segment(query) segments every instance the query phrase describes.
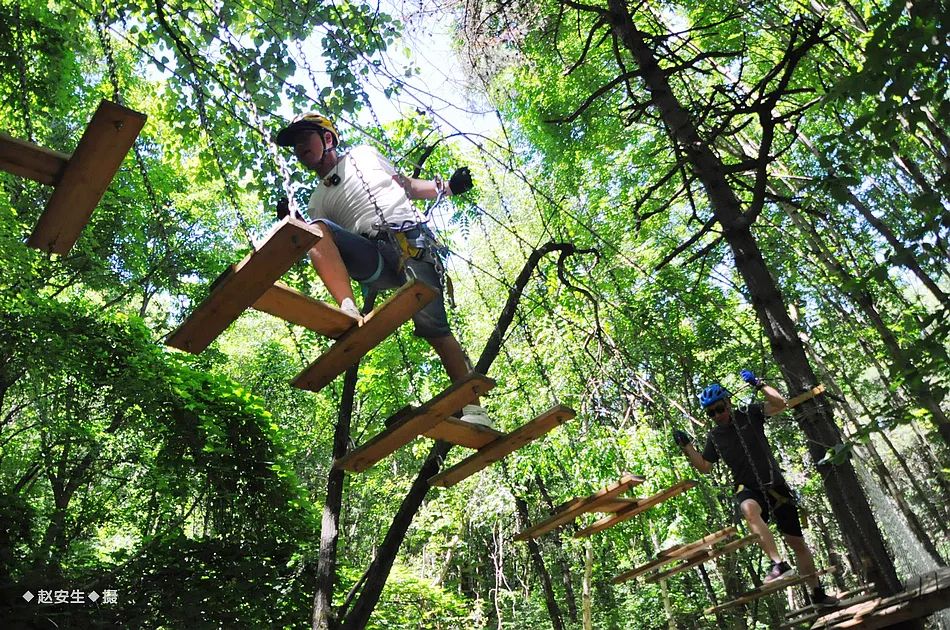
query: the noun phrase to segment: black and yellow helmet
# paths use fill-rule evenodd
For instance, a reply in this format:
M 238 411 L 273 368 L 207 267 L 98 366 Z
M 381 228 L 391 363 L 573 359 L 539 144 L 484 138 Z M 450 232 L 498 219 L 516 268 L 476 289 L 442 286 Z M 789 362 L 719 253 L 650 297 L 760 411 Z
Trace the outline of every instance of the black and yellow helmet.
M 339 135 L 332 121 L 328 118 L 318 113 L 312 112 L 297 116 L 292 123 L 281 130 L 276 137 L 276 143 L 280 146 L 292 146 L 295 142 L 297 135 L 300 131 L 318 131 L 325 130 L 330 132 L 334 140 L 334 146 L 339 145 Z

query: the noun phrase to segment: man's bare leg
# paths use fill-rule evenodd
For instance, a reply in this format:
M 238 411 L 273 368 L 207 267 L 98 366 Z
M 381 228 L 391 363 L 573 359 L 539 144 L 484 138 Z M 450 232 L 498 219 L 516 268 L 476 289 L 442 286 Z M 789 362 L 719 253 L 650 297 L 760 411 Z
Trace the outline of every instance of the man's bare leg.
M 429 338 L 426 340 L 433 348 L 439 356 L 450 379 L 454 383 L 462 379 L 470 373 L 471 367 L 463 349 L 452 333 L 443 337 Z
M 774 537 L 769 528 L 762 517 L 761 506 L 753 499 L 746 499 L 740 505 L 740 510 L 748 525 L 751 532 L 760 536 L 759 545 L 770 559 L 774 562 L 781 562 L 782 558 L 778 551 Z
M 311 262 L 317 273 L 337 303 L 342 304 L 345 298 L 355 301 L 350 278 L 330 229 L 322 222 L 315 223 L 323 231 L 323 237 L 308 252 Z
M 817 571 L 813 555 L 804 538 L 802 537 L 785 534 L 783 536 L 785 541 L 794 553 L 799 574 L 803 576 L 813 576 L 805 581 L 812 588 L 819 586 L 820 582 L 818 578 L 814 575 Z

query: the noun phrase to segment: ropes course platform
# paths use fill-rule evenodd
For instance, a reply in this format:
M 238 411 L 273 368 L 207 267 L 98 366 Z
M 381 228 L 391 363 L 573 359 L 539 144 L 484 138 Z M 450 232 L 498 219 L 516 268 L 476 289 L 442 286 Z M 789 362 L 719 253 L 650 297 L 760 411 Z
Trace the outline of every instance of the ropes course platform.
M 729 526 L 695 541 L 674 546 L 660 551 L 655 559 L 631 570 L 621 574 L 611 580 L 615 585 L 652 572 L 645 580 L 649 583 L 656 582 L 703 563 L 746 546 L 758 540 L 758 535 L 752 535 L 723 544 L 727 540 L 736 536 L 739 530 L 734 526 Z M 673 562 L 681 562 L 681 564 L 663 571 L 657 569 Z
M 778 630 L 786 630 L 810 627 L 812 623 L 820 618 L 829 616 L 834 613 L 871 600 L 878 597 L 874 583 L 870 583 L 848 591 L 837 594 L 840 604 L 832 608 L 818 608 L 813 605 L 809 605 L 789 612 L 785 615 L 786 622 Z
M 415 279 L 403 286 L 389 297 L 383 304 L 367 315 L 355 326 L 343 333 L 332 346 L 292 380 L 293 386 L 315 392 L 320 390 L 349 368 L 356 364 L 363 356 L 407 321 L 418 311 L 436 297 L 438 291 L 421 280 Z
M 509 434 L 504 434 L 481 448 L 468 458 L 430 478 L 429 482 L 430 486 L 450 487 L 546 434 L 576 416 L 576 412 L 571 408 L 561 405 L 556 405 Z
M 684 480 L 651 496 L 637 499 L 628 507 L 614 514 L 605 517 L 582 529 L 574 534 L 575 538 L 585 537 L 607 529 L 627 520 L 649 509 L 694 487 L 698 482 L 691 480 Z
M 75 243 L 145 124 L 147 116 L 103 99 L 92 117 L 72 155 L 55 151 L 0 133 L 0 169 L 55 188 L 27 243 L 31 247 L 47 252 L 66 255 Z
M 384 431 L 336 461 L 333 467 L 352 472 L 362 472 L 419 436 L 433 429 L 465 405 L 469 404 L 495 386 L 495 381 L 485 376 L 471 373 L 468 377 L 456 383 L 427 403 L 417 408 L 408 408 L 400 411 L 386 422 L 387 427 Z
M 851 605 L 820 616 L 809 627 L 814 630 L 825 629 L 863 628 L 869 629 L 888 627 L 903 622 L 924 618 L 936 612 L 950 607 L 950 568 L 946 567 L 913 577 L 905 582 L 905 590 L 892 596 L 884 597 L 875 597 L 862 603 L 855 603 Z
M 832 566 L 808 575 L 798 576 L 782 579 L 778 579 L 746 592 L 742 594 L 734 600 L 715 606 L 704 609 L 704 614 L 714 614 L 720 612 L 752 602 L 762 597 L 803 583 L 812 578 L 816 578 L 826 574 L 835 572 L 838 570 L 836 566 Z
M 537 538 L 573 520 L 582 514 L 593 512 L 610 513 L 616 514 L 635 505 L 637 500 L 632 498 L 623 498 L 619 496 L 631 488 L 644 482 L 646 478 L 630 474 L 624 474 L 619 481 L 585 498 L 576 497 L 556 508 L 552 516 L 521 532 L 514 536 L 514 540 L 520 541 Z

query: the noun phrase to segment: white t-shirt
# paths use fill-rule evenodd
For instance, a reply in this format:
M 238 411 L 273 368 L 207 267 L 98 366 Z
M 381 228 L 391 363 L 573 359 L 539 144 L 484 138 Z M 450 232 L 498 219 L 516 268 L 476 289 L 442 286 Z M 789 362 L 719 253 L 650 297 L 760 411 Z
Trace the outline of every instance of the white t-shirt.
M 367 191 L 371 191 L 387 222 L 401 226 L 404 221 L 417 222 L 418 217 L 404 189 L 396 180 L 397 174 L 392 164 L 371 146 L 361 145 L 352 148 L 340 157 L 334 169 L 319 181 L 310 198 L 307 211 L 312 220 L 327 219 L 352 232 L 360 234 L 373 234 L 376 230 L 372 227 L 380 219 Z M 329 186 L 323 182 L 335 174 L 340 177 L 340 184 Z M 364 184 L 356 170 L 356 165 L 363 176 Z

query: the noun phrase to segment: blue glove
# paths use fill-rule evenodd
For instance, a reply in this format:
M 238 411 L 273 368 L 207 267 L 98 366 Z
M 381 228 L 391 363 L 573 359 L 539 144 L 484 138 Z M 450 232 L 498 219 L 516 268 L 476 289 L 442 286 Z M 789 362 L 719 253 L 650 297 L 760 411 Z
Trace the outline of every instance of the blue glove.
M 749 370 L 745 369 L 740 372 L 740 378 L 748 384 L 758 389 L 762 387 L 764 383 L 761 379 L 757 378 L 753 372 Z

